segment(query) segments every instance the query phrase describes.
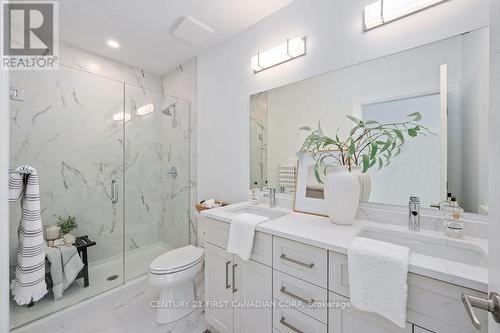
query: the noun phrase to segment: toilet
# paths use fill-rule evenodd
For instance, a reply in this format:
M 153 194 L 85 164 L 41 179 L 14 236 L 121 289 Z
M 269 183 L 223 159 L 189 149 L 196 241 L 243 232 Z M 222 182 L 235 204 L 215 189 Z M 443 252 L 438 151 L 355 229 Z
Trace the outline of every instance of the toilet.
M 177 320 L 187 315 L 197 308 L 193 305 L 194 297 L 194 279 L 202 272 L 204 260 L 204 250 L 191 245 L 189 245 L 169 251 L 159 256 L 150 263 L 148 278 L 150 285 L 162 289 L 157 301 L 154 305 L 157 309 L 156 320 L 157 324 L 166 324 Z

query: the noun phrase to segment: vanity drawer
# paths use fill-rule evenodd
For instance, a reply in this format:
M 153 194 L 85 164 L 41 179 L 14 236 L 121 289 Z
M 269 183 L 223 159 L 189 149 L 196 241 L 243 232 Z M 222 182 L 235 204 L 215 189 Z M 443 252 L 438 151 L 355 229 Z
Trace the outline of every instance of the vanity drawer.
M 348 269 L 347 255 L 329 251 L 329 278 L 328 289 L 342 296 L 349 297 Z
M 226 249 L 229 235 L 229 230 L 230 224 L 225 222 L 205 218 L 203 219 L 205 234 L 205 242 L 207 242 L 220 247 Z M 256 231 L 254 238 L 254 242 L 250 259 L 259 262 L 268 266 L 272 266 L 272 236 L 268 234 Z
M 296 309 L 326 324 L 327 322 L 327 309 L 325 305 L 316 307 L 308 305 L 309 300 L 314 303 L 326 304 L 327 300 L 327 290 L 281 272 L 273 270 L 273 297 L 279 301 L 287 301 L 294 302 L 298 306 L 292 306 Z M 302 305 L 297 304 L 298 302 L 302 302 Z
M 273 268 L 293 276 L 312 283 L 326 289 L 327 285 L 327 251 L 316 247 L 293 241 L 277 237 L 273 237 Z
M 407 322 L 405 328 L 401 328 L 380 315 L 373 313 L 365 312 L 358 310 L 352 306 L 350 306 L 349 299 L 331 292 L 329 294 L 329 301 L 331 305 L 329 309 L 329 325 L 328 327 L 329 333 L 345 332 L 390 333 L 412 333 L 413 327 L 411 323 Z
M 487 325 L 483 325 L 481 331 L 475 330 L 470 322 L 460 298 L 462 293 L 464 293 L 483 298 L 486 298 L 486 294 L 449 283 L 412 273 L 408 273 L 408 282 L 407 320 L 419 326 L 424 327 L 434 332 L 444 333 L 487 332 Z M 342 296 L 349 297 L 347 255 L 329 251 L 329 284 L 328 289 L 333 292 Z M 477 311 L 476 313 L 480 321 L 486 323 L 488 314 L 484 311 Z
M 327 325 L 308 316 L 292 308 L 285 308 L 275 307 L 273 313 L 273 327 L 277 330 L 282 333 L 295 333 L 299 332 L 310 333 L 327 333 Z

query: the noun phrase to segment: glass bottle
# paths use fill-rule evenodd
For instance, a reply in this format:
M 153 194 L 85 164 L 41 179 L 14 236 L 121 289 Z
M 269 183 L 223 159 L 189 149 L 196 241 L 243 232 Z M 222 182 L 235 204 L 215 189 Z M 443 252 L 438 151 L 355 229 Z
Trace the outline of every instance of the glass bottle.
M 464 210 L 458 204 L 455 197 L 452 197 L 450 203 L 446 209 L 444 218 L 445 234 L 446 236 L 454 238 L 458 238 L 462 237 L 463 233 L 464 223 L 463 218 Z

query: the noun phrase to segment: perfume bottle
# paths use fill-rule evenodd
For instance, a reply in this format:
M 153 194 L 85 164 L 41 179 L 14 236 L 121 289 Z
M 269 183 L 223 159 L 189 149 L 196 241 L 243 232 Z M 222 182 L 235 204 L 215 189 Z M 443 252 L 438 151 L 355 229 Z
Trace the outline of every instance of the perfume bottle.
M 259 191 L 257 182 L 254 182 L 254 185 L 252 189 L 251 190 L 250 197 L 251 195 L 251 200 L 252 204 L 257 205 L 259 202 Z
M 445 235 L 449 237 L 455 238 L 459 238 L 463 236 L 464 223 L 463 219 L 464 209 L 460 207 L 456 201 L 456 197 L 452 197 L 450 203 L 446 209 L 444 219 Z

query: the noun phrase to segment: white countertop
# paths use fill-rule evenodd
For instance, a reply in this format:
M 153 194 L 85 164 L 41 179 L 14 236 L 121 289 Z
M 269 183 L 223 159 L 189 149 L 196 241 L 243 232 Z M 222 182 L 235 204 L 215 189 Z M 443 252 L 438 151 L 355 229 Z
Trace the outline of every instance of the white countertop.
M 352 239 L 364 228 L 379 228 L 401 232 L 415 233 L 406 227 L 388 224 L 371 222 L 366 220 L 356 220 L 352 226 L 342 226 L 331 223 L 329 219 L 324 217 L 294 212 L 279 207 L 273 209 L 290 214 L 258 225 L 257 230 L 268 234 L 293 240 L 332 251 L 345 254 Z M 488 272 L 487 268 L 465 264 L 440 258 L 414 253 L 410 253 L 409 272 L 484 292 L 488 292 Z M 443 243 L 450 242 L 459 242 L 481 247 L 484 252 L 488 254 L 488 243 L 486 239 L 474 238 L 465 236 L 458 241 L 445 237 L 441 232 L 425 230 L 420 230 L 418 234 L 433 238 Z M 203 211 L 202 216 L 230 223 L 233 215 L 229 210 L 242 206 L 250 205 L 249 201 L 232 205 Z M 257 207 L 268 208 L 264 205 L 257 205 Z

